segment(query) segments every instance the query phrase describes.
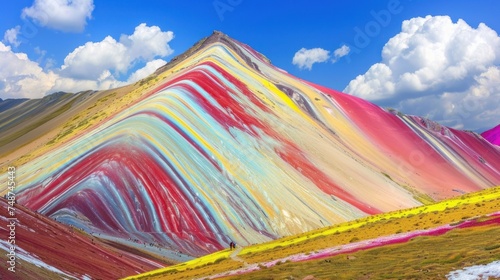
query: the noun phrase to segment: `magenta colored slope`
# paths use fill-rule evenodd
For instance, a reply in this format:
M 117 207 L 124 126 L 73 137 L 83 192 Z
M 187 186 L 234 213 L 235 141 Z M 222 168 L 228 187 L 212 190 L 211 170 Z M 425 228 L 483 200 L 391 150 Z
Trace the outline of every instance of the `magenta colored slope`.
M 497 170 L 500 170 L 500 163 L 498 159 L 500 156 L 500 150 L 494 146 L 483 140 L 475 134 L 469 132 L 447 128 L 452 135 L 435 135 L 448 145 L 458 151 L 467 164 L 471 166 L 484 178 L 496 184 L 500 183 Z
M 397 116 L 385 111 L 381 108 L 365 100 L 310 83 L 309 84 L 332 96 L 345 112 L 356 112 L 356 114 L 348 114 L 352 121 L 361 131 L 387 154 L 393 157 L 395 166 L 399 166 L 404 176 L 411 177 L 415 187 L 429 194 L 434 192 L 435 198 L 442 199 L 456 195 L 448 186 L 453 186 L 466 192 L 471 192 L 480 190 L 476 182 L 472 181 L 459 170 L 453 167 L 447 159 L 437 152 L 435 148 L 425 141 Z
M 489 130 L 482 133 L 482 137 L 489 141 L 491 143 L 495 145 L 500 146 L 500 124 L 495 127 Z

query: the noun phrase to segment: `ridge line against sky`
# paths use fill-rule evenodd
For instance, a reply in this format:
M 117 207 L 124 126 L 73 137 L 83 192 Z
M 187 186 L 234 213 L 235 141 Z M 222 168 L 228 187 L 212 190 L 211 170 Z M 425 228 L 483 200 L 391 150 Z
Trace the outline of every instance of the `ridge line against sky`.
M 181 53 L 214 30 L 220 30 L 237 40 L 244 42 L 270 58 L 275 65 L 298 77 L 361 97 L 383 107 L 391 107 L 408 114 L 424 116 L 450 127 L 481 132 L 500 123 L 500 38 L 497 32 L 500 28 L 500 24 L 496 18 L 500 11 L 494 1 L 457 1 L 451 6 L 446 0 L 432 2 L 401 0 L 324 3 L 324 1 L 298 1 L 293 5 L 286 1 L 275 2 L 234 0 L 188 1 L 173 4 L 160 1 L 101 2 L 90 0 L 25 0 L 2 3 L 4 14 L 0 20 L 0 79 L 0 98 L 39 98 L 56 91 L 76 92 L 89 89 L 106 89 L 121 86 L 144 78 L 177 54 Z

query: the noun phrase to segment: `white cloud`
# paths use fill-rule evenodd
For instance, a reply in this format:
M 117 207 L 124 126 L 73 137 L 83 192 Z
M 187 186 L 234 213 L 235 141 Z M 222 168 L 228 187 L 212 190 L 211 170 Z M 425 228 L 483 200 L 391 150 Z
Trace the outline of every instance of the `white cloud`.
M 69 92 L 73 92 L 73 93 L 86 90 L 96 90 L 101 88 L 96 79 L 95 81 L 89 80 L 80 80 L 69 78 L 62 77 L 58 76 L 54 82 L 51 89 L 47 93 L 51 93 L 60 91 Z M 30 98 L 39 98 L 40 96 L 36 97 Z M 103 90 L 107 88 L 102 88 Z
M 319 63 L 327 61 L 329 58 L 329 51 L 325 50 L 321 48 L 317 48 L 309 49 L 302 48 L 296 52 L 292 60 L 292 64 L 296 65 L 301 69 L 307 69 L 311 70 L 314 63 Z
M 119 73 L 125 73 L 129 65 L 129 59 L 125 57 L 126 47 L 122 44 L 118 43 L 115 39 L 108 35 L 105 39 L 99 42 L 88 42 L 84 45 L 77 48 L 65 57 L 64 61 L 64 65 L 61 66 L 61 74 L 64 76 L 80 79 L 96 79 L 105 71 L 111 69 Z
M 0 52 L 9 52 L 11 51 L 11 47 L 9 46 L 7 46 L 0 42 Z
M 137 70 L 129 76 L 128 83 L 133 83 L 146 77 L 153 73 L 160 67 L 166 64 L 166 61 L 162 59 L 157 59 L 147 63 L 144 67 Z
M 104 90 L 119 87 L 127 84 L 126 82 L 120 81 L 115 78 L 107 69 L 95 80 L 81 79 L 77 79 L 60 76 L 59 75 L 50 91 L 51 92 L 56 92 L 60 91 L 69 92 L 76 92 L 83 91 L 91 89 L 100 90 Z
M 478 129 L 496 125 L 500 117 L 499 109 L 500 105 L 500 38 L 496 32 L 481 22 L 477 28 L 473 28 L 461 19 L 454 24 L 448 16 L 428 16 L 424 18 L 414 18 L 403 22 L 401 32 L 388 41 L 382 51 L 382 61 L 371 66 L 365 74 L 357 76 L 343 91 L 373 101 L 379 102 L 410 114 L 422 115 L 456 128 Z
M 158 26 L 153 26 L 149 27 L 144 23 L 142 23 L 136 27 L 134 33 L 131 35 L 122 35 L 119 42 L 126 46 L 128 51 L 127 55 L 134 59 L 150 60 L 158 56 L 163 57 L 171 54 L 173 51 L 168 44 L 174 37 L 173 31 L 162 32 Z
M 77 48 L 64 59 L 64 64 L 61 68 L 61 73 L 63 76 L 72 77 L 80 79 L 96 79 L 106 71 L 110 71 L 115 75 L 125 73 L 137 63 L 143 61 L 149 61 L 156 57 L 163 57 L 171 54 L 173 51 L 168 44 L 175 37 L 171 31 L 164 32 L 157 26 L 149 27 L 143 23 L 136 27 L 133 35 L 122 35 L 119 42 L 109 36 L 99 42 L 88 42 L 84 45 Z
M 39 55 L 40 55 L 41 58 L 43 58 L 46 54 L 47 53 L 46 50 L 43 50 L 39 47 L 35 47 L 34 50 L 35 53 Z
M 16 27 L 9 29 L 4 33 L 4 42 L 6 42 L 15 47 L 17 47 L 22 43 L 18 40 L 17 36 L 19 35 L 21 26 L 16 26 Z
M 35 62 L 29 60 L 26 54 L 13 52 L 10 47 L 6 46 L 0 42 L 0 98 L 30 98 L 41 97 L 49 90 L 50 90 L 56 78 L 55 74 L 51 72 L 47 73 Z
M 350 50 L 349 46 L 345 45 L 342 45 L 342 46 L 334 51 L 334 58 L 332 60 L 334 63 L 340 58 L 349 54 Z
M 35 0 L 32 6 L 23 9 L 22 14 L 23 18 L 29 17 L 36 21 L 40 25 L 66 32 L 82 32 L 85 27 L 87 19 L 90 19 L 94 7 L 93 0 Z
M 11 48 L 0 42 L 0 98 L 40 98 L 46 94 L 58 91 L 75 92 L 92 89 L 108 89 L 124 85 L 128 82 L 140 79 L 150 74 L 167 62 L 163 60 L 153 58 L 167 56 L 173 52 L 168 43 L 173 37 L 172 31 L 164 32 L 155 26 L 149 27 L 144 24 L 137 26 L 133 35 L 122 35 L 119 42 L 109 36 L 99 43 L 89 42 L 77 48 L 67 56 L 62 66 L 56 69 L 52 68 L 53 60 L 46 60 L 45 71 L 40 65 L 44 59 L 46 52 L 37 47 L 34 52 L 40 56 L 36 61 L 30 60 L 26 54 L 13 52 Z M 144 66 L 128 76 L 127 82 L 119 80 L 119 74 L 127 74 L 134 66 L 144 64 Z

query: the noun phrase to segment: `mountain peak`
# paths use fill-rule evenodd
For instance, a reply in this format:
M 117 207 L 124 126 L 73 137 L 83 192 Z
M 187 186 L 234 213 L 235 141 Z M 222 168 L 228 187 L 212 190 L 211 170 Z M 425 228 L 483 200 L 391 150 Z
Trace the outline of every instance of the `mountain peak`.
M 210 37 L 212 36 L 221 37 L 226 36 L 227 38 L 227 35 L 221 31 L 217 30 L 214 30 L 212 34 L 211 33 Z
M 158 75 L 172 68 L 176 65 L 188 58 L 195 53 L 201 49 L 205 48 L 209 45 L 218 43 L 222 44 L 226 47 L 234 51 L 244 59 L 251 68 L 258 69 L 255 64 L 251 60 L 249 57 L 243 54 L 238 46 L 244 46 L 245 48 L 250 50 L 254 53 L 263 61 L 270 64 L 271 62 L 267 57 L 251 48 L 251 47 L 232 38 L 226 34 L 218 30 L 214 30 L 211 35 L 203 38 L 195 43 L 194 45 L 184 52 L 171 59 L 168 63 L 161 67 L 156 70 L 153 75 Z
M 184 52 L 178 55 L 171 59 L 168 63 L 161 67 L 156 70 L 153 75 L 158 75 L 170 69 L 184 60 L 202 48 L 211 43 L 217 42 L 221 42 L 223 38 L 228 38 L 227 35 L 220 31 L 214 30 L 210 36 L 202 38 L 201 40 L 197 41 L 194 45 Z

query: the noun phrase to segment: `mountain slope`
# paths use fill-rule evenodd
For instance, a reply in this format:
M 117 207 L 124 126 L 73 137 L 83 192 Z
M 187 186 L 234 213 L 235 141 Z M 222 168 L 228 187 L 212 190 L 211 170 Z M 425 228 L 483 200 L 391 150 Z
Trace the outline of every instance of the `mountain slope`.
M 0 98 L 0 112 L 1 112 L 5 111 L 22 103 L 29 100 L 30 99 L 8 99 L 4 100 Z
M 482 133 L 481 136 L 483 137 L 490 142 L 495 145 L 500 146 L 500 125 L 497 125 L 497 126 L 489 130 Z
M 11 206 L 10 202 L 0 197 L 0 210 L 2 214 L 0 220 L 3 225 L 16 225 L 12 227 L 0 227 L 0 233 L 2 237 L 13 236 L 12 243 L 7 242 L 12 239 L 2 238 L 0 242 L 1 261 L 5 264 L 0 271 L 0 279 L 81 279 L 85 276 L 95 279 L 115 279 L 161 267 L 172 263 L 144 253 L 140 254 L 135 250 L 124 247 L 117 249 L 103 243 L 97 237 L 84 234 L 77 228 L 69 227 L 50 219 L 19 205 Z M 16 258 L 15 265 L 9 264 L 9 254 L 13 254 Z M 14 211 L 12 216 L 5 214 L 9 211 Z M 6 270 L 12 266 L 14 271 Z M 15 248 L 12 252 L 11 246 Z
M 21 100 L 5 100 L 0 103 L 0 130 L 2 133 L 0 136 L 0 155 L 3 155 L 27 143 L 30 138 L 38 138 L 47 129 L 40 126 L 47 126 L 53 119 L 69 110 L 76 99 L 73 94 L 65 93 L 60 92 L 52 94 L 41 99 L 35 100 L 19 99 Z
M 500 186 L 429 205 L 376 215 L 294 236 L 289 237 L 262 244 L 253 245 L 234 251 L 228 249 L 187 262 L 130 277 L 126 279 L 266 279 L 302 279 L 308 276 L 323 279 L 378 279 L 383 278 L 422 279 L 443 279 L 446 274 L 456 274 L 457 269 L 477 265 L 491 265 L 489 272 L 500 277 L 500 269 L 494 269 L 500 258 Z M 465 279 L 480 279 L 475 277 Z
M 66 130 L 28 162 L 18 166 L 17 202 L 48 216 L 118 242 L 136 239 L 146 243 L 158 243 L 181 255 L 198 256 L 224 248 L 232 239 L 238 244 L 258 243 L 373 214 L 411 207 L 500 184 L 500 150 L 475 134 L 441 126 L 431 121 L 386 110 L 358 98 L 300 80 L 275 67 L 263 56 L 244 44 L 216 32 L 173 62 L 122 95 L 109 91 L 92 105 L 104 104 L 99 123 L 83 122 L 93 118 L 84 107 L 64 125 Z

